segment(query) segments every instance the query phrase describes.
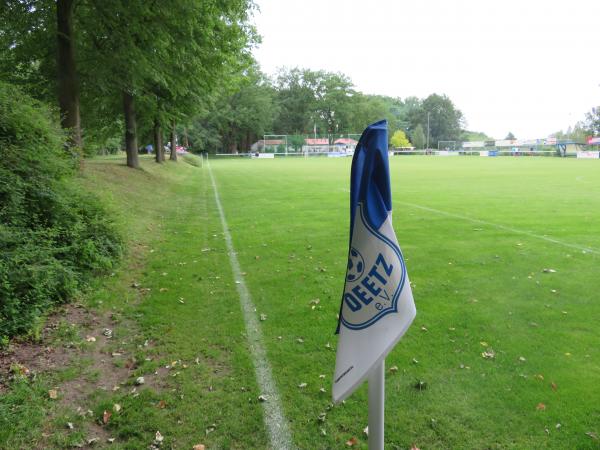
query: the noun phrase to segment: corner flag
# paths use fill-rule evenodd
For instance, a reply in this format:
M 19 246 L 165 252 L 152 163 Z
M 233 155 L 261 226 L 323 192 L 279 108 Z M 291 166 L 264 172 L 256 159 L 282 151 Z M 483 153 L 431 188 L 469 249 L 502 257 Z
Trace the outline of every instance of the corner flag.
M 416 315 L 416 310 L 404 261 L 392 224 L 392 207 L 387 147 L 388 143 L 387 122 L 383 120 L 368 126 L 361 136 L 353 157 L 351 172 L 350 207 L 351 218 L 348 263 L 337 331 L 339 335 L 333 384 L 333 400 L 338 403 L 351 394 L 374 370 L 381 366 L 380 372 L 383 378 L 383 360 L 407 330 Z

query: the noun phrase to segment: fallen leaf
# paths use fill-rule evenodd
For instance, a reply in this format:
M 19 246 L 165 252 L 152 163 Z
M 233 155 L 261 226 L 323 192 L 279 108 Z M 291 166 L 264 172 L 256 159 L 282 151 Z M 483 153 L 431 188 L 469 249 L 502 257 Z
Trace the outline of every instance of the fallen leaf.
M 135 384 L 138 385 L 142 385 L 146 382 L 145 381 L 144 377 L 141 376 L 139 377 L 135 380 Z
M 536 407 L 537 410 L 542 410 L 542 411 L 546 409 L 546 405 L 543 403 L 538 403 L 538 405 Z
M 160 400 L 157 405 L 157 406 L 159 409 L 163 409 L 166 408 L 167 405 L 165 401 L 164 400 Z
M 494 359 L 495 357 L 495 353 L 492 348 L 483 352 L 482 351 L 481 356 L 485 359 Z
M 551 385 L 552 390 L 556 391 L 557 390 L 557 386 L 556 383 L 552 382 Z
M 369 432 L 368 427 L 368 426 L 363 429 L 363 434 L 368 437 Z
M 346 446 L 352 447 L 353 446 L 358 444 L 358 441 L 356 437 L 353 437 L 347 441 L 346 442 Z
M 73 430 L 74 428 L 74 427 L 73 423 L 69 422 L 66 423 L 68 429 Z
M 103 415 L 102 420 L 104 424 L 107 424 L 109 421 L 112 414 L 112 413 L 106 410 L 103 413 Z
M 267 400 L 267 396 L 265 395 L 259 395 L 258 400 L 260 402 L 266 402 Z
M 205 433 L 207 436 L 210 433 L 215 431 L 216 429 L 216 424 L 212 423 L 209 427 L 206 428 Z
M 93 336 L 86 336 L 86 341 L 89 342 L 95 342 L 96 340 L 97 339 Z
M 307 387 L 307 383 L 303 382 L 304 383 L 300 383 L 298 386 L 298 388 L 304 389 L 303 388 Z
M 113 411 L 118 412 L 120 412 L 122 408 L 123 407 L 119 404 L 114 404 L 113 407 Z
M 193 446 L 193 450 L 205 450 L 205 445 L 203 444 L 197 444 Z
M 413 444 L 410 449 L 411 450 L 421 450 L 414 444 Z
M 598 435 L 596 433 L 589 431 L 585 433 L 585 434 L 595 440 L 598 440 Z
M 389 372 L 392 373 L 394 373 L 398 371 L 398 367 L 397 366 L 393 366 L 389 368 Z
M 519 361 L 523 362 L 527 361 L 525 360 L 527 359 L 521 356 L 519 357 Z
M 155 442 L 158 443 L 163 443 L 161 442 L 165 439 L 164 438 L 160 432 L 158 430 L 155 434 Z
M 52 389 L 48 391 L 49 398 L 52 399 L 56 399 L 58 398 L 58 394 L 57 390 L 53 389 Z

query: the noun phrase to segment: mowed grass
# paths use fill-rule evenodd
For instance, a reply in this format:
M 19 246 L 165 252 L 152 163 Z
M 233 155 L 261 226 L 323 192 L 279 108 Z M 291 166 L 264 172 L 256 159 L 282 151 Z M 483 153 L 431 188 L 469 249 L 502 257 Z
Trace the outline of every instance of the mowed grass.
M 386 448 L 470 448 L 479 449 L 600 448 L 600 169 L 598 161 L 545 158 L 474 158 L 393 157 L 391 163 L 395 229 L 406 260 L 418 311 L 415 323 L 386 360 L 387 367 L 397 366 L 398 370 L 386 374 Z M 211 164 L 240 263 L 258 313 L 268 317 L 261 323 L 265 344 L 296 446 L 300 448 L 342 448 L 347 440 L 356 436 L 359 448 L 366 448 L 367 400 L 365 385 L 342 405 L 330 407 L 331 385 L 337 340 L 334 333 L 345 271 L 348 240 L 350 159 L 212 160 Z M 483 358 L 482 352 L 494 353 L 494 358 Z
M 98 317 L 110 317 L 110 323 L 75 329 L 74 334 L 95 336 L 96 343 L 85 342 L 82 349 L 71 351 L 72 362 L 54 371 L 42 372 L 35 377 L 15 381 L 0 396 L 0 449 L 53 448 L 58 449 L 78 447 L 124 449 L 167 448 L 190 449 L 198 443 L 210 448 L 264 448 L 268 446 L 253 368 L 244 333 L 244 325 L 207 173 L 183 161 L 159 165 L 143 157 L 141 170 L 127 169 L 122 157 L 88 160 L 79 180 L 82 189 L 93 191 L 108 205 L 130 249 L 121 265 L 109 276 L 100 280 L 78 301 L 93 310 Z M 94 347 L 106 342 L 100 356 L 92 361 Z M 107 325 L 113 332 L 109 341 L 102 333 Z M 49 388 L 57 390 L 58 400 L 49 399 Z M 141 375 L 146 379 L 144 385 L 136 386 L 135 379 Z M 163 442 L 155 442 L 157 431 L 163 436 Z M 57 347 L 62 344 L 52 341 L 43 344 Z

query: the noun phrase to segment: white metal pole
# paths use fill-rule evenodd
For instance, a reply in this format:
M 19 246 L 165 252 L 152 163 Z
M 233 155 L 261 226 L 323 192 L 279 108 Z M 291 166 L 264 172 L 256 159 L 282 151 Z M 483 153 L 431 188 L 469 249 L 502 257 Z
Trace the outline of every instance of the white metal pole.
M 385 359 L 380 364 L 372 369 L 368 379 L 368 446 L 369 450 L 384 450 L 384 415 L 385 393 Z

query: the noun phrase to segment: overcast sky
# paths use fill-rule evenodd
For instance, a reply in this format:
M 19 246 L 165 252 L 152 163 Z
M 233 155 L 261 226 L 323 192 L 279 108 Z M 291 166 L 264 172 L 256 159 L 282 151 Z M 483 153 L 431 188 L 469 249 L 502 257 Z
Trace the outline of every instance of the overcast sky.
M 600 104 L 600 0 L 505 0 L 501 1 L 479 0 L 361 0 L 255 0 L 260 9 L 255 14 L 254 20 L 263 41 L 254 53 L 263 71 L 270 75 L 282 66 L 341 72 L 349 76 L 358 90 L 370 94 L 380 94 L 404 98 L 408 96 L 425 97 L 432 93 L 446 94 L 465 115 L 468 129 L 485 132 L 495 138 L 503 138 L 510 130 L 518 138 L 543 138 L 580 120 L 591 107 Z

